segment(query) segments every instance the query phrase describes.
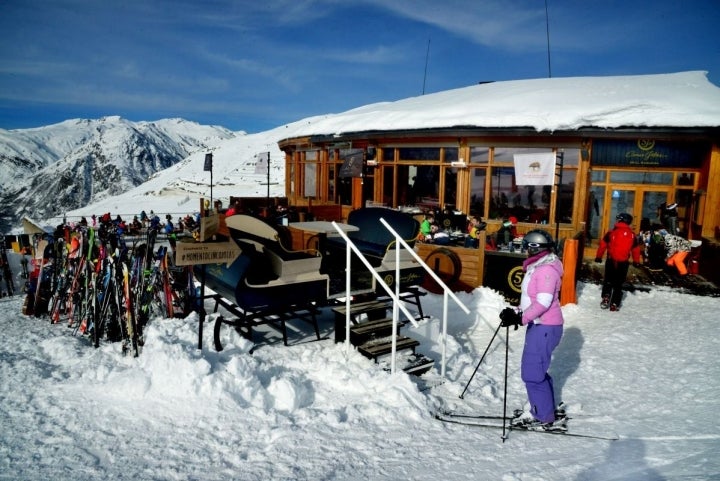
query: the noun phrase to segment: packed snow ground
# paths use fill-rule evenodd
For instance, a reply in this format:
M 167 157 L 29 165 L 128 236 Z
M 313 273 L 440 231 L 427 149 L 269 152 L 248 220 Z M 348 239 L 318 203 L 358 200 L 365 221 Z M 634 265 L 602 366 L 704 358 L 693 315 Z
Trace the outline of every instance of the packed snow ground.
M 461 401 L 460 397 L 498 325 L 498 313 L 505 304 L 499 294 L 484 287 L 458 295 L 471 314 L 451 305 L 446 382 L 422 391 L 414 378 L 403 373 L 391 374 L 334 340 L 331 312 L 321 318 L 322 333 L 330 339 L 312 342 L 312 329 L 297 323 L 287 348 L 272 329 L 258 333 L 254 344 L 223 329 L 226 350 L 213 350 L 211 322 L 205 325 L 203 350 L 198 349 L 198 317 L 152 320 L 148 327 L 146 344 L 138 359 L 121 355 L 119 344 L 105 344 L 93 350 L 88 339 L 74 336 L 66 326 L 21 314 L 21 297 L 0 300 L 0 359 L 0 480 L 72 480 L 121 479 L 144 480 L 484 480 L 720 480 L 720 423 L 717 413 L 720 385 L 718 298 L 690 296 L 663 289 L 628 294 L 620 313 L 599 310 L 599 286 L 580 283 L 578 303 L 565 306 L 566 330 L 551 367 L 557 395 L 576 417 L 569 425 L 575 432 L 617 433 L 619 441 L 607 441 L 512 431 L 504 443 L 502 431 L 446 424 L 433 419 L 435 410 L 447 408 L 487 414 L 502 414 L 505 365 L 505 329 L 501 329 Z M 525 394 L 518 370 L 524 332 L 509 332 L 507 409 L 523 406 Z M 420 334 L 439 330 L 443 297 L 428 293 L 422 306 L 431 319 L 421 322 Z M 439 360 L 440 345 L 424 338 L 421 351 Z M 430 382 L 439 380 L 439 366 L 425 376 Z

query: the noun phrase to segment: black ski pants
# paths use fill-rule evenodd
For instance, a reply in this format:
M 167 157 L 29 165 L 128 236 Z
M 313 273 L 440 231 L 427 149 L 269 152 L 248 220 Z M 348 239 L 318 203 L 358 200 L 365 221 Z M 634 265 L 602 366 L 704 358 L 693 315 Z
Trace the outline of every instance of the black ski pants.
M 610 298 L 610 303 L 620 307 L 623 296 L 622 286 L 626 280 L 629 268 L 629 261 L 620 262 L 607 258 L 605 265 L 604 278 L 602 288 L 602 298 Z

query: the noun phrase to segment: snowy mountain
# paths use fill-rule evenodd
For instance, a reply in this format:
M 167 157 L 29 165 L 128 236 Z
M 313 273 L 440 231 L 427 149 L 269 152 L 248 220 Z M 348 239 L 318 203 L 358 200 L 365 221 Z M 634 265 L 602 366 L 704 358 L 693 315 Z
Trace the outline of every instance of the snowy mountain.
M 224 140 L 245 135 L 244 132 L 233 132 L 223 127 L 202 125 L 182 119 L 167 119 L 151 122 L 134 122 L 114 116 L 94 120 L 76 119 L 45 127 L 9 131 L 0 129 L 0 164 L 3 174 L 0 178 L 0 200 L 4 207 L 0 219 L 0 232 L 16 226 L 23 215 L 41 219 L 62 215 L 66 212 L 119 194 L 143 183 L 156 173 L 181 161 L 193 152 L 206 151 Z
M 181 161 L 153 175 L 144 183 L 125 191 L 82 206 L 67 212 L 67 220 L 76 222 L 80 217 L 109 212 L 130 218 L 144 210 L 164 214 L 183 215 L 198 211 L 200 198 L 221 200 L 226 207 L 230 196 L 265 197 L 280 197 L 285 195 L 285 158 L 277 143 L 291 131 L 311 120 L 305 119 L 299 122 L 287 124 L 271 130 L 255 134 L 239 135 L 221 141 L 209 148 L 196 150 Z M 36 220 L 42 221 L 44 225 L 54 225 L 61 220 L 62 214 L 37 216 Z M 257 168 L 260 155 L 270 155 L 269 173 L 267 168 Z M 213 173 L 204 170 L 206 153 L 213 153 Z

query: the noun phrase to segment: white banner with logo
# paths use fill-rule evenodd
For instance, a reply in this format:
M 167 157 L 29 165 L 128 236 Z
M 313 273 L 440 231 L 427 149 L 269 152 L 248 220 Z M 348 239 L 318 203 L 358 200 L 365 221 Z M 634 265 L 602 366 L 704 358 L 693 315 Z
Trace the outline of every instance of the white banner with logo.
M 555 180 L 555 176 L 556 156 L 554 152 L 546 153 L 514 154 L 514 161 L 516 181 L 516 185 L 553 185 Z
M 258 161 L 255 167 L 255 174 L 267 174 L 269 166 L 269 152 L 265 152 L 263 153 L 257 154 Z

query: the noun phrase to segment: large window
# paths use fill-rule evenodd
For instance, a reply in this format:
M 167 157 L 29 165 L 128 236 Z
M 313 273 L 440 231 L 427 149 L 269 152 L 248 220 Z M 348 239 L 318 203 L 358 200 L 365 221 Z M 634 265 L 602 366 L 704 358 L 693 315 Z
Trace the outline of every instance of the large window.
M 369 173 L 363 180 L 365 198 L 369 200 L 376 196 L 375 200 L 391 207 L 415 206 L 423 210 L 441 210 L 445 208 L 467 211 L 463 213 L 479 217 L 498 220 L 516 216 L 519 222 L 538 223 L 553 223 L 555 213 L 561 222 L 572 223 L 577 172 L 580 162 L 580 148 L 544 146 L 540 147 L 507 145 L 497 146 L 470 145 L 466 149 L 456 146 L 379 146 L 377 164 L 372 173 L 383 181 L 380 188 L 372 196 L 369 189 L 374 183 L 373 175 Z M 551 185 L 518 185 L 515 169 L 515 154 L 536 154 L 549 154 L 559 167 L 562 158 L 562 175 L 556 166 Z M 458 192 L 467 193 L 469 198 L 458 198 Z M 464 165 L 454 164 L 463 157 Z M 460 179 L 470 185 L 459 185 Z
M 470 214 L 477 218 L 484 217 L 485 215 L 485 189 L 487 173 L 487 168 L 473 168 L 470 172 Z
M 352 178 L 362 176 L 364 167 L 363 162 L 365 153 L 363 149 L 338 149 L 338 160 L 335 165 L 339 165 L 338 169 L 337 190 L 337 202 L 343 205 L 352 205 Z
M 566 148 L 558 150 L 548 147 L 496 147 L 491 149 L 490 164 L 490 182 L 488 218 L 500 220 L 514 217 L 520 222 L 545 224 L 555 222 L 552 216 L 554 202 L 556 216 L 560 222 L 572 223 L 575 187 L 580 153 L 579 148 Z M 516 154 L 546 154 L 555 152 L 555 173 L 551 185 L 517 185 L 514 160 Z M 471 162 L 477 164 L 486 163 L 484 150 L 475 146 L 471 151 Z M 475 182 L 471 192 L 475 195 Z
M 479 147 L 475 146 L 470 148 L 470 162 L 474 164 L 476 163 L 481 164 L 487 164 L 489 161 L 489 157 L 490 149 L 487 147 Z
M 694 197 L 694 193 L 695 173 L 678 173 L 677 175 L 675 195 L 675 201 L 678 205 L 678 217 L 685 222 L 690 221 L 690 213 Z
M 308 151 L 304 153 L 304 196 L 313 198 L 317 197 L 317 179 L 318 171 L 317 167 L 318 153 L 317 151 Z
M 458 190 L 457 186 L 458 168 L 446 167 L 444 170 L 444 186 L 443 205 L 445 210 L 457 210 L 458 206 L 457 191 Z
M 441 157 L 441 149 L 438 147 L 403 147 L 397 149 L 399 153 L 399 161 L 439 161 Z
M 536 153 L 543 154 L 553 151 L 549 148 L 532 148 L 498 147 L 493 150 L 492 163 L 491 191 L 492 195 L 489 215 L 489 219 L 507 219 L 514 216 L 519 222 L 540 223 L 548 223 L 549 221 L 552 185 L 529 185 L 517 186 L 516 181 L 514 159 L 515 154 L 531 154 Z
M 459 149 L 456 147 L 445 147 L 442 149 L 443 157 L 443 162 L 448 163 L 455 162 L 459 160 Z
M 614 184 L 633 184 L 656 185 L 669 185 L 673 183 L 673 176 L 672 172 L 642 171 L 638 172 L 632 171 L 610 171 L 610 182 Z
M 587 221 L 587 240 L 590 242 L 597 239 L 602 235 L 601 229 L 602 213 L 604 212 L 605 190 L 605 186 L 593 186 L 590 191 L 588 199 L 588 203 L 586 217 Z
M 382 196 L 382 204 L 394 207 L 405 207 L 414 206 L 424 210 L 438 210 L 445 206 L 454 206 L 457 202 L 457 190 L 458 165 L 446 166 L 460 160 L 460 148 L 456 146 L 382 146 L 380 149 L 382 153 L 378 160 L 383 175 Z

